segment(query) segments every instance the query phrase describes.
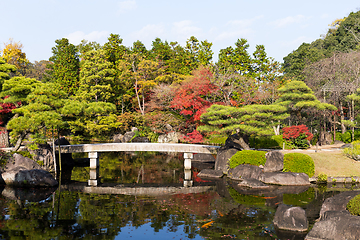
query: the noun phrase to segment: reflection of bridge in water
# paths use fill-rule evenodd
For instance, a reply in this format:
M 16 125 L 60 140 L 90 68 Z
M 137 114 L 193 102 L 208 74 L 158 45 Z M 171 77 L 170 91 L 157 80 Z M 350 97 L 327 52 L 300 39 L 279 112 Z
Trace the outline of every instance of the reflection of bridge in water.
M 102 184 L 96 187 L 89 186 L 85 183 L 73 183 L 69 184 L 61 185 L 61 188 L 70 191 L 80 191 L 85 193 L 106 194 L 116 194 L 138 196 L 145 196 L 154 197 L 167 195 L 182 194 L 189 194 L 205 192 L 211 191 L 216 189 L 215 184 L 213 183 L 203 183 L 200 185 L 190 187 L 183 187 L 182 184 L 171 184 L 163 185 L 165 184 L 147 185 L 143 185 L 135 184 L 137 185 L 127 184 Z
M 100 144 L 91 144 L 69 145 L 61 145 L 61 153 L 66 153 L 87 152 L 90 160 L 90 176 L 88 182 L 88 186 L 98 186 L 100 182 L 99 179 L 99 169 L 100 165 L 99 160 L 99 152 L 114 152 L 118 151 L 135 152 L 145 151 L 158 152 L 170 152 L 168 153 L 180 152 L 184 153 L 184 171 L 185 175 L 184 180 L 184 187 L 192 186 L 191 175 L 191 162 L 194 153 L 217 154 L 218 146 L 203 145 L 191 144 L 177 144 L 155 143 L 104 143 Z

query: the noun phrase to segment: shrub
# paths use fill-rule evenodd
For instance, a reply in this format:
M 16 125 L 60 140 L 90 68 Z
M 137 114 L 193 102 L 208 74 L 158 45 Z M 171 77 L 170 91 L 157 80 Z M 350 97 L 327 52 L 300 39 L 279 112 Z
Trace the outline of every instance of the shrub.
M 356 215 L 359 216 L 360 214 L 360 194 L 356 196 L 350 200 L 347 204 L 347 209 L 352 215 Z
M 296 147 L 300 148 L 304 148 L 308 147 L 308 143 L 312 140 L 313 136 L 314 135 L 310 133 L 308 128 L 304 125 L 297 125 L 299 126 L 284 127 L 283 130 L 283 138 L 287 141 L 292 143 Z
M 327 183 L 327 178 L 328 178 L 327 174 L 321 173 L 320 173 L 317 178 L 317 181 L 320 183 Z
M 242 150 L 244 151 L 239 151 L 230 158 L 229 164 L 230 168 L 234 168 L 239 165 L 243 164 L 247 164 L 259 166 L 260 165 L 264 165 L 266 161 L 265 153 L 264 151 L 246 150 Z
M 264 148 L 271 149 L 282 149 L 284 140 L 282 136 L 280 135 L 275 135 L 271 136 L 259 136 L 251 137 L 249 142 L 250 146 L 256 149 Z
M 350 145 L 352 146 L 348 148 L 344 148 L 343 150 L 343 153 L 348 157 L 358 161 L 360 157 L 360 141 L 355 141 Z
M 315 167 L 313 159 L 309 156 L 305 154 L 299 153 L 288 153 L 284 155 L 284 167 L 283 172 L 288 172 L 305 173 L 310 177 L 314 176 L 315 171 Z

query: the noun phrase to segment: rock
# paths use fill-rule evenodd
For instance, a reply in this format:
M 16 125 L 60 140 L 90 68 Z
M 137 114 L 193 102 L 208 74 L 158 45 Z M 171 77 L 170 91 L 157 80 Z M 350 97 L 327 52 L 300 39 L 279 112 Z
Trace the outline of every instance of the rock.
M 278 151 L 270 151 L 265 154 L 266 158 L 266 162 L 264 168 L 264 172 L 274 172 L 281 171 L 283 170 L 284 162 L 284 155 L 282 152 Z
M 243 165 L 238 165 L 238 166 L 228 171 L 228 176 L 232 179 L 247 179 L 252 178 L 257 180 L 261 179 L 263 173 L 262 169 L 257 166 L 253 165 L 245 164 L 241 164 Z
M 133 132 L 138 132 L 139 131 L 138 128 L 134 127 L 132 127 L 131 130 Z
M 169 124 L 165 124 L 164 129 L 166 130 L 164 131 L 170 132 L 174 131 L 172 126 Z
M 192 161 L 196 161 L 209 162 L 215 162 L 216 159 L 215 158 L 212 154 L 198 153 L 196 154 L 194 154 L 193 157 Z
M 15 188 L 7 186 L 6 186 L 4 190 L 2 191 L 2 195 L 9 199 L 14 200 L 26 201 L 31 202 L 38 202 L 47 199 L 56 189 L 56 187 L 44 188 Z
M 10 171 L 16 168 L 22 168 L 26 170 L 38 169 L 42 169 L 42 167 L 36 162 L 31 159 L 30 159 L 19 154 L 15 153 L 8 161 L 5 166 L 3 170 L 3 172 Z
M 137 133 L 133 132 L 126 132 L 123 137 L 122 140 L 123 143 L 127 143 L 131 141 L 135 135 Z
M 332 139 L 333 137 L 331 133 L 329 132 L 320 132 L 318 142 L 320 146 L 325 145 L 330 145 L 332 143 L 333 139 Z
M 158 138 L 158 143 L 178 143 L 179 141 L 180 133 L 174 132 L 169 132 L 169 133 L 161 135 Z
M 121 134 L 115 134 L 113 137 L 113 143 L 122 143 L 123 137 L 125 137 Z
M 50 173 L 44 170 L 40 169 L 34 169 L 28 170 L 24 168 L 20 167 L 17 167 L 3 173 L 2 172 L 2 177 L 6 185 L 10 186 L 19 187 L 51 187 L 56 186 L 59 184 L 58 183 Z
M 227 174 L 229 169 L 229 161 L 232 156 L 237 152 L 239 151 L 238 149 L 234 148 L 225 148 L 223 147 L 218 150 L 218 151 L 215 163 L 215 170 L 219 170 L 223 171 L 224 174 Z
M 328 211 L 323 216 L 323 220 L 316 222 L 310 232 L 306 235 L 305 239 L 308 240 L 328 239 L 331 240 L 355 240 L 359 239 L 360 233 L 360 216 L 352 216 L 349 212 L 345 211 Z
M 305 210 L 299 207 L 294 207 L 288 206 L 284 204 L 280 204 L 277 209 L 275 215 L 273 222 L 275 227 L 279 229 L 291 231 L 302 232 L 307 231 L 309 226 L 305 211 Z
M 237 185 L 240 187 L 245 187 L 255 189 L 269 189 L 270 187 L 269 185 L 265 184 L 262 182 L 256 179 L 250 178 L 246 179 L 244 179 Z
M 146 137 L 136 137 L 132 139 L 131 142 L 134 143 L 148 143 L 151 141 Z
M 11 159 L 7 163 L 4 168 L 4 171 L 1 176 L 3 181 L 6 185 L 20 187 L 52 187 L 58 185 L 58 183 L 50 173 L 42 169 L 40 165 L 34 161 L 19 154 L 15 153 Z
M 223 147 L 228 148 L 234 148 L 240 150 L 242 150 L 242 148 L 239 141 L 239 136 L 238 134 L 234 134 L 230 136 L 226 139 L 225 144 L 225 146 Z M 243 135 L 243 140 L 248 144 L 249 140 L 248 142 L 248 137 L 244 136 Z
M 41 167 L 45 170 L 50 171 L 55 171 L 54 162 L 53 151 L 52 147 L 48 144 L 38 144 L 38 149 L 32 150 L 33 149 L 28 149 L 28 150 L 33 156 L 33 160 L 35 161 L 39 161 L 43 162 L 43 166 Z
M 359 194 L 360 194 L 360 191 L 348 191 L 336 195 L 332 197 L 328 198 L 323 202 L 320 212 L 320 220 L 324 218 L 324 214 L 328 211 L 346 211 L 346 206 L 349 201 L 354 197 Z
M 261 181 L 267 184 L 284 185 L 289 185 L 293 186 L 298 185 L 296 186 L 306 185 L 310 185 L 310 183 L 308 175 L 304 173 L 281 172 L 265 172 L 262 176 L 262 177 Z
M 200 171 L 197 176 L 201 178 L 221 178 L 223 176 L 223 172 L 219 170 L 209 169 L 204 169 Z

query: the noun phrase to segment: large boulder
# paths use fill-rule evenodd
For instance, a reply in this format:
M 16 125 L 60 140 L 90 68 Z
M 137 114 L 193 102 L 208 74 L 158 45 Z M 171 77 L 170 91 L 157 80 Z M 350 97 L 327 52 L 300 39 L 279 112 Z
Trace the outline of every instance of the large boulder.
M 284 155 L 282 152 L 278 151 L 270 151 L 270 152 L 265 153 L 266 161 L 264 168 L 264 172 L 276 172 L 281 171 L 283 170 L 284 162 Z
M 126 143 L 131 142 L 131 141 L 134 137 L 136 133 L 131 131 L 132 132 L 126 132 L 123 137 L 122 139 L 122 143 Z
M 43 162 L 43 166 L 42 164 L 44 170 L 52 172 L 55 171 L 54 162 L 53 150 L 51 146 L 48 144 L 38 144 L 38 148 L 34 150 L 30 149 L 27 150 L 33 155 L 33 160 Z
M 348 191 L 336 195 L 332 197 L 328 198 L 323 202 L 320 212 L 320 220 L 324 218 L 324 214 L 329 211 L 346 211 L 346 206 L 349 201 L 354 197 L 359 194 L 360 194 L 360 191 Z
M 234 148 L 227 148 L 223 147 L 218 150 L 218 151 L 215 163 L 215 170 L 219 170 L 223 171 L 224 174 L 227 174 L 229 169 L 229 161 L 232 156 L 237 152 L 239 151 L 238 149 Z
M 284 204 L 280 204 L 277 209 L 275 215 L 273 222 L 275 227 L 279 229 L 286 230 L 290 231 L 303 232 L 308 230 L 309 224 L 306 215 L 305 210 L 299 207 L 294 207 L 288 206 Z
M 6 185 L 18 187 L 52 187 L 58 185 L 58 183 L 50 173 L 40 168 L 42 167 L 34 161 L 19 154 L 14 154 L 12 158 L 8 162 L 4 168 L 4 172 L 2 172 L 1 176 Z
M 315 223 L 315 224 L 311 230 L 306 236 L 305 239 L 308 240 L 329 239 L 330 240 L 358 240 L 360 235 L 360 216 L 352 216 L 349 212 L 345 211 L 327 211 L 323 216 L 321 221 Z
M 120 134 L 115 134 L 113 137 L 113 143 L 122 143 L 122 142 L 124 135 Z
M 260 167 L 253 165 L 245 164 L 241 164 L 234 168 L 229 170 L 228 172 L 228 176 L 232 179 L 236 180 L 237 179 L 248 179 L 250 178 L 258 180 L 262 178 L 263 171 Z
M 310 183 L 308 175 L 304 173 L 283 172 L 265 172 L 262 176 L 261 181 L 267 184 L 284 185 L 297 186 L 301 186 L 310 185 Z
M 160 135 L 158 138 L 158 143 L 178 143 L 179 141 L 179 139 L 181 134 L 173 131 L 171 132 L 170 132 L 166 134 Z
M 15 188 L 7 186 L 6 186 L 2 192 L 0 193 L 7 198 L 12 200 L 16 200 L 32 202 L 38 202 L 47 199 L 57 188 L 58 187 L 42 188 Z

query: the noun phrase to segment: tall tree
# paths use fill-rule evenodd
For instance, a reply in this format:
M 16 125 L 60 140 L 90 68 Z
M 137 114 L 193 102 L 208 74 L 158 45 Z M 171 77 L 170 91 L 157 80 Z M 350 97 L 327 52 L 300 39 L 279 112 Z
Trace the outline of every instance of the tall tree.
M 280 92 L 280 97 L 275 103 L 275 104 L 286 107 L 290 113 L 295 119 L 298 123 L 302 123 L 302 119 L 301 112 L 306 109 L 328 110 L 332 110 L 334 111 L 338 109 L 334 106 L 327 103 L 323 103 L 318 100 L 311 89 L 302 81 L 292 81 L 277 90 Z
M 103 101 L 105 102 L 110 100 L 114 95 L 113 89 L 115 74 L 115 70 L 111 67 L 111 63 L 108 61 L 106 61 L 106 54 L 105 50 L 92 50 L 85 53 L 83 61 L 81 63 L 80 80 L 79 89 L 76 95 L 76 98 L 87 101 L 94 102 Z
M 16 67 L 14 65 L 6 63 L 6 62 L 1 56 L 0 59 L 0 89 L 2 89 L 2 84 L 3 86 L 4 81 L 10 79 L 10 73 L 14 72 L 16 71 Z
M 51 68 L 51 73 L 52 81 L 57 83 L 61 89 L 70 94 L 70 95 L 74 95 L 78 89 L 79 83 L 79 63 L 80 63 L 78 54 L 76 46 L 70 43 L 68 39 L 64 38 L 55 41 L 56 45 L 52 50 L 53 56 L 48 59 L 54 64 L 48 66 Z
M 14 42 L 13 39 L 9 39 L 9 42 L 4 44 L 4 47 L 2 51 L 2 56 L 8 64 L 11 64 L 16 66 L 17 70 L 21 75 L 25 75 L 25 70 L 28 64 L 29 64 L 29 60 L 26 58 L 26 54 L 22 51 L 23 47 L 23 45 L 19 42 Z

